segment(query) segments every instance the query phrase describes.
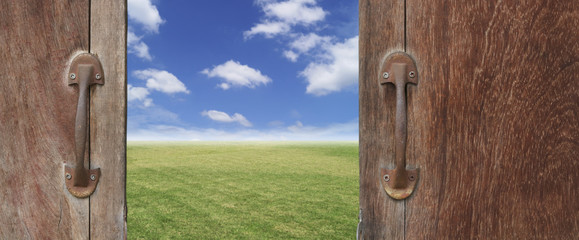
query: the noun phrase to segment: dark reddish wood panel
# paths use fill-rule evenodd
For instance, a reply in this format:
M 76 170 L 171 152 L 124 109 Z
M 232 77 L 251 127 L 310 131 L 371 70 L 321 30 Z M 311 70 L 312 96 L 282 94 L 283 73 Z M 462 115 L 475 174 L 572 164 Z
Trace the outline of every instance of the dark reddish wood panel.
M 404 1 L 359 0 L 359 17 L 360 25 L 359 46 L 360 66 L 359 79 L 359 108 L 360 136 L 359 140 L 360 154 L 360 207 L 362 211 L 362 221 L 359 233 L 362 239 L 401 239 L 404 234 L 404 202 L 391 200 L 381 186 L 380 168 L 384 166 L 394 167 L 394 137 L 395 90 L 393 86 L 382 87 L 379 81 L 381 77 L 379 70 L 383 57 L 392 52 L 404 50 Z
M 579 239 L 579 4 L 575 1 L 467 1 L 463 2 L 406 0 L 407 52 L 416 59 L 419 71 L 418 86 L 408 88 L 408 162 L 420 168 L 420 178 L 413 196 L 406 201 L 406 239 Z M 384 29 L 389 33 L 397 33 L 395 29 Z
M 63 163 L 74 160 L 74 126 L 78 87 L 71 87 L 67 85 L 65 73 L 69 58 L 77 51 L 88 49 L 89 25 L 89 1 L 62 1 L 44 0 L 42 1 L 0 1 L 0 186 L 0 239 L 88 239 L 88 200 L 81 201 L 71 196 L 64 187 Z

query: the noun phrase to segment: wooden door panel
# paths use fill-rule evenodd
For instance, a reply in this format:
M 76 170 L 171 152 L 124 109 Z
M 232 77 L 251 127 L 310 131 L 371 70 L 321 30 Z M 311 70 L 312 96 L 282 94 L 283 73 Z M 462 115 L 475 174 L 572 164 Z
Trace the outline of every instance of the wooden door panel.
M 126 239 L 126 203 L 125 199 L 126 141 L 126 1 L 74 1 L 52 0 L 48 1 L 0 1 L 0 100 L 0 239 Z M 90 131 L 91 145 L 86 154 L 85 168 L 101 168 L 102 175 L 94 193 L 90 198 L 79 199 L 71 195 L 65 187 L 64 164 L 75 165 L 75 120 L 79 92 L 77 85 L 68 86 L 67 75 L 71 59 L 78 54 L 88 52 L 98 55 L 104 69 L 105 85 L 90 88 Z
M 382 88 L 379 83 L 379 65 L 383 58 L 390 53 L 404 50 L 404 1 L 361 0 L 359 4 L 360 12 L 360 42 L 359 47 L 360 57 L 359 93 L 360 99 L 359 114 L 360 129 L 359 149 L 360 167 L 360 207 L 362 211 L 362 229 L 375 229 L 371 231 L 361 231 L 363 239 L 398 239 L 404 236 L 404 202 L 392 202 L 384 191 L 380 183 L 380 167 L 393 167 L 394 157 L 391 153 L 394 149 L 394 119 L 394 115 L 387 112 L 395 112 L 394 105 L 385 103 L 395 101 L 394 95 L 395 91 L 393 87 Z
M 91 111 L 91 165 L 103 171 L 99 184 L 99 188 L 91 197 L 90 227 L 91 239 L 126 239 L 127 230 L 126 221 L 126 134 L 126 84 L 126 39 L 127 32 L 126 17 L 127 5 L 116 0 L 101 0 L 91 2 L 91 52 L 99 56 L 102 65 L 106 72 L 106 84 L 97 90 L 92 92 Z
M 379 170 L 379 166 L 368 165 L 366 155 L 385 155 L 386 164 L 393 164 L 393 127 L 395 108 L 394 91 L 366 96 L 364 92 L 376 85 L 380 63 L 374 49 L 382 50 L 381 42 L 361 41 L 374 35 L 396 34 L 398 27 L 380 28 L 362 21 L 363 18 L 380 19 L 385 16 L 367 9 L 366 1 L 360 1 L 360 203 L 385 200 L 384 206 L 365 211 L 377 211 L 369 215 L 383 215 L 385 219 L 394 212 L 402 211 L 405 225 L 392 230 L 393 221 L 387 222 L 364 218 L 364 235 L 381 233 L 370 239 L 386 239 L 384 231 L 404 232 L 399 237 L 389 239 L 579 239 L 579 120 L 579 5 L 572 1 L 476 1 L 462 2 L 405 0 L 405 51 L 415 58 L 418 68 L 418 85 L 407 87 L 408 103 L 408 132 L 407 161 L 409 165 L 420 169 L 418 184 L 412 196 L 404 201 L 383 199 L 383 190 L 367 183 Z M 372 110 L 369 106 L 378 101 L 385 102 L 382 106 Z M 383 146 L 381 151 L 366 146 Z M 400 49 L 388 46 L 386 52 Z M 397 1 L 383 1 L 385 6 Z M 378 133 L 383 134 L 380 138 L 372 138 Z M 377 116 L 376 110 L 387 116 Z
M 406 204 L 407 221 L 406 236 L 410 239 L 456 238 L 461 239 L 485 238 L 498 239 L 516 238 L 520 239 L 551 238 L 573 239 L 579 237 L 579 134 L 579 68 L 578 57 L 579 51 L 578 6 L 571 1 L 542 1 L 541 5 L 534 1 L 484 1 L 465 3 L 438 1 L 411 1 L 407 2 L 407 51 L 417 59 L 421 75 L 416 91 L 412 91 L 412 102 L 409 106 L 409 161 L 414 161 L 421 169 L 419 188 Z
M 66 80 L 66 70 L 68 60 L 76 51 L 88 51 L 88 24 L 89 18 L 88 1 L 45 1 L 0 1 L 0 77 L 1 81 L 0 94 L 0 239 L 20 239 L 24 238 L 43 239 L 88 239 L 88 201 L 83 201 L 70 196 L 64 185 L 63 163 L 74 160 L 74 126 L 78 88 L 68 86 Z

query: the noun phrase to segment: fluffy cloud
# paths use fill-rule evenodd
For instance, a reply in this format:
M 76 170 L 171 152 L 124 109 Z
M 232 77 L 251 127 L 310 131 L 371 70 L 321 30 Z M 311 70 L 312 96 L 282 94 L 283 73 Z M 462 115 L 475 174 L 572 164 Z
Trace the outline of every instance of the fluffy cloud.
M 264 75 L 258 70 L 252 68 L 246 65 L 241 65 L 238 61 L 229 60 L 223 64 L 216 66 L 212 69 L 205 69 L 201 72 L 209 77 L 218 77 L 226 81 L 217 86 L 225 90 L 226 90 L 233 86 L 242 87 L 255 88 L 255 87 L 263 84 L 264 85 L 272 81 L 269 77 Z
M 328 13 L 317 5 L 317 0 L 256 0 L 256 4 L 260 6 L 265 15 L 262 21 L 249 30 L 244 32 L 245 38 L 250 38 L 255 35 L 261 34 L 268 38 L 272 38 L 279 35 L 281 41 L 287 43 L 287 49 L 283 51 L 283 56 L 292 62 L 297 62 L 301 55 L 306 54 L 314 59 L 299 75 L 305 78 L 308 84 L 306 89 L 306 93 L 318 96 L 323 96 L 334 92 L 338 92 L 357 83 L 358 79 L 358 36 L 348 39 L 343 42 L 336 42 L 335 36 L 321 36 L 313 32 L 307 34 L 292 32 L 291 27 L 296 26 L 309 26 L 324 20 Z M 230 87 L 226 84 L 223 88 Z
M 230 123 L 235 122 L 237 122 L 242 125 L 246 127 L 251 127 L 252 125 L 244 116 L 238 113 L 235 113 L 231 116 L 224 112 L 219 111 L 215 110 L 210 110 L 208 111 L 204 111 L 200 114 L 203 116 L 206 116 L 212 120 L 220 122 Z
M 299 54 L 293 51 L 289 50 L 283 52 L 284 56 L 285 57 L 289 60 L 293 62 L 296 62 L 299 56 Z
M 152 99 L 147 97 L 150 93 L 147 88 L 139 87 L 133 87 L 133 86 L 129 84 L 128 87 L 128 101 L 130 102 L 137 101 L 141 101 L 143 104 L 143 106 L 148 107 L 152 105 Z
M 293 49 L 291 50 L 284 51 L 284 57 L 295 63 L 300 55 L 306 53 L 317 46 L 329 44 L 333 37 L 325 36 L 320 36 L 314 33 L 310 33 L 306 35 L 299 35 L 299 37 L 294 38 L 292 42 L 289 43 L 289 47 Z
M 189 93 L 189 92 L 183 82 L 182 82 L 174 75 L 164 70 L 150 69 L 144 70 L 138 70 L 133 72 L 133 75 L 139 79 L 146 80 L 146 85 L 148 89 L 154 90 L 169 94 L 181 92 L 185 93 Z
M 133 75 L 139 79 L 146 80 L 146 87 L 136 87 L 129 84 L 128 87 L 128 102 L 135 102 L 140 101 L 144 107 L 148 107 L 153 106 L 153 99 L 149 98 L 150 93 L 154 90 L 169 94 L 177 93 L 180 92 L 189 93 L 189 92 L 183 83 L 175 76 L 169 72 L 155 69 L 148 69 L 144 70 L 138 70 L 133 72 Z
M 267 0 L 265 1 L 261 0 L 256 1 L 262 8 L 267 17 L 271 18 L 275 18 L 287 23 L 292 24 L 299 24 L 308 25 L 324 19 L 327 14 L 321 7 L 317 6 L 316 0 L 291 0 L 279 2 L 275 1 Z
M 150 55 L 148 46 L 143 42 L 141 40 L 142 37 L 140 37 L 135 34 L 131 31 L 129 30 L 128 34 L 127 35 L 127 42 L 128 52 L 134 54 L 139 57 L 146 60 L 150 61 L 152 60 L 152 56 Z
M 266 22 L 262 23 L 259 23 L 254 26 L 249 30 L 244 32 L 244 38 L 246 39 L 250 38 L 254 35 L 258 34 L 262 34 L 267 38 L 272 38 L 276 35 L 289 32 L 291 28 L 289 24 L 282 22 Z
M 128 0 L 128 15 L 130 20 L 133 20 L 142 25 L 146 31 L 154 33 L 158 33 L 159 27 L 164 21 L 159 14 L 159 12 L 156 7 L 152 4 L 150 0 Z
M 136 23 L 142 26 L 142 28 L 145 32 L 152 33 L 158 33 L 159 27 L 164 21 L 159 14 L 159 12 L 156 7 L 152 4 L 150 0 L 128 0 L 128 13 L 131 26 L 129 26 L 129 30 L 127 36 L 127 44 L 128 52 L 135 55 L 140 58 L 148 61 L 152 60 L 148 45 L 141 40 L 143 36 L 137 36 L 134 32 L 135 29 L 131 23 Z
M 325 36 L 320 36 L 314 33 L 310 33 L 307 35 L 302 35 L 289 44 L 289 46 L 301 53 L 304 53 L 317 46 L 323 43 L 329 43 L 331 39 L 331 37 Z
M 267 37 L 270 38 L 278 34 L 286 33 L 290 32 L 291 26 L 298 25 L 308 26 L 324 19 L 327 14 L 321 7 L 317 6 L 316 0 L 289 0 L 280 2 L 273 0 L 257 0 L 256 2 L 262 9 L 265 14 L 265 18 L 262 22 L 257 24 L 249 30 L 243 33 L 246 38 L 250 38 L 255 35 L 262 34 Z
M 308 83 L 306 92 L 318 96 L 322 96 L 330 93 L 339 91 L 346 87 L 357 84 L 358 78 L 358 36 L 346 40 L 342 43 L 330 44 L 323 45 L 325 52 L 322 61 L 310 63 L 300 74 L 301 76 L 305 77 Z

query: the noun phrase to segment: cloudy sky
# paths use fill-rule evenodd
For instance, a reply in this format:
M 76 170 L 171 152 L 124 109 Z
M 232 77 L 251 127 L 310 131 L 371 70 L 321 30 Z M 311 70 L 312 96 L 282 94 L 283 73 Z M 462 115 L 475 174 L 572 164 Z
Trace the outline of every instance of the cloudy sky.
M 228 141 L 251 140 L 358 140 L 358 2 L 350 0 L 226 0 L 199 1 L 180 0 L 128 0 L 128 140 L 224 140 Z

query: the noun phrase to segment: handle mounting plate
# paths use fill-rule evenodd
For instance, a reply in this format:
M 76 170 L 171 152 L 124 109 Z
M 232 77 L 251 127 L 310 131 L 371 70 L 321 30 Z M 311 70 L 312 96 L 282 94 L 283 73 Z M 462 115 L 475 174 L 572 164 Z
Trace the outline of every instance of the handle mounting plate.
M 100 178 L 101 173 L 100 168 L 92 169 L 84 169 L 84 170 L 89 178 L 87 186 L 75 186 L 74 182 L 76 181 L 75 177 L 82 177 L 80 176 L 76 176 L 74 167 L 65 166 L 65 178 L 67 188 L 70 193 L 74 196 L 78 198 L 85 198 L 90 196 L 95 190 Z M 70 176 L 70 180 L 69 177 L 67 177 Z
M 70 68 L 68 74 L 68 85 L 79 84 L 80 78 L 80 72 L 79 65 L 91 65 L 93 68 L 93 74 L 90 75 L 89 80 L 89 85 L 97 84 L 102 85 L 104 84 L 104 72 L 101 64 L 99 60 L 95 55 L 88 53 L 83 53 L 76 56 L 71 63 Z

